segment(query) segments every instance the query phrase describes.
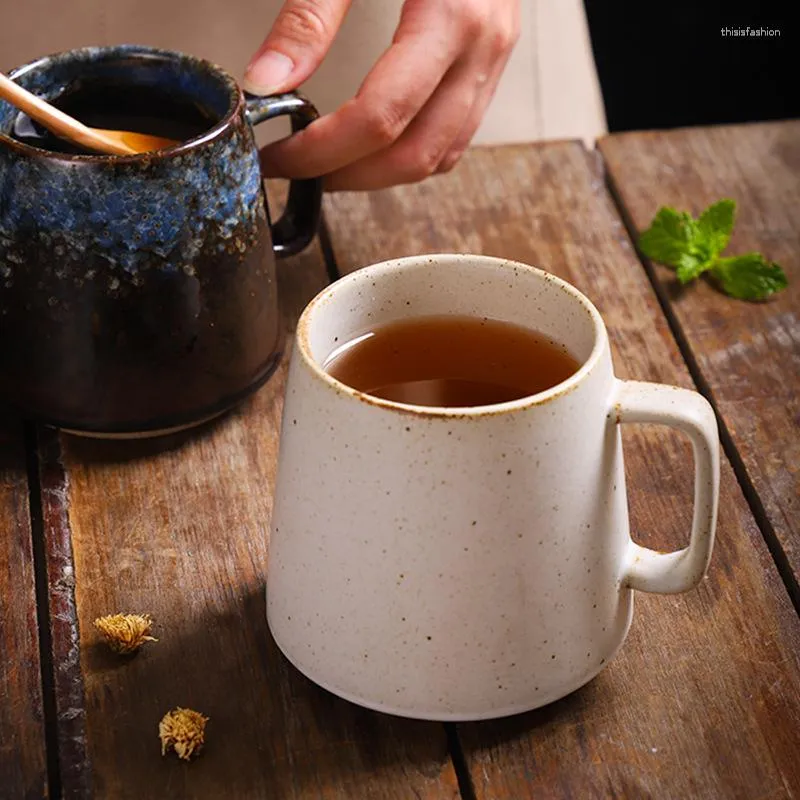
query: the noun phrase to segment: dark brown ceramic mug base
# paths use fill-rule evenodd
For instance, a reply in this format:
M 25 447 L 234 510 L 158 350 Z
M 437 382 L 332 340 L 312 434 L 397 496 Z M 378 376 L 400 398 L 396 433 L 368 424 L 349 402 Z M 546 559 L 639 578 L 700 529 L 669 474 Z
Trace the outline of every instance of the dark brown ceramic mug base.
M 191 419 L 182 421 L 173 419 L 153 422 L 154 427 L 143 430 L 137 429 L 129 431 L 114 431 L 83 429 L 73 429 L 68 424 L 45 420 L 32 420 L 74 436 L 90 439 L 115 440 L 138 440 L 166 436 L 202 427 L 222 417 L 236 408 L 265 384 L 273 374 L 281 360 L 282 352 L 278 352 L 274 357 L 266 372 L 245 390 L 237 395 L 226 398 L 214 409 L 206 413 L 199 411 L 192 414 Z

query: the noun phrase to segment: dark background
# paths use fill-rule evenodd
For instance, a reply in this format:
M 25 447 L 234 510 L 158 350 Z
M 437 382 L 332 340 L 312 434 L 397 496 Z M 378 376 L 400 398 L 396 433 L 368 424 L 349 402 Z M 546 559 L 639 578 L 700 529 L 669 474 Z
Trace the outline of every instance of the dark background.
M 661 2 L 618 0 L 584 0 L 610 132 L 616 131 L 793 118 L 800 117 L 800 42 L 798 22 L 792 29 L 789 20 L 798 16 L 788 12 L 797 0 L 722 3 L 715 0 L 668 0 Z M 781 37 L 765 38 L 721 36 L 720 27 L 743 28 L 780 28 Z

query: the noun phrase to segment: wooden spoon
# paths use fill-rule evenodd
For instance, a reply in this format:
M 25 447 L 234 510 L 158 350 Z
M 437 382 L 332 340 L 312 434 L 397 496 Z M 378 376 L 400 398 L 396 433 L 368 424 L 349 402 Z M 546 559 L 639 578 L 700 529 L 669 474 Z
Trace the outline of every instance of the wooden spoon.
M 158 150 L 174 146 L 180 142 L 167 138 L 134 132 L 100 129 L 86 126 L 20 86 L 0 72 L 0 96 L 27 114 L 57 136 L 99 153 L 121 155 L 130 155 Z

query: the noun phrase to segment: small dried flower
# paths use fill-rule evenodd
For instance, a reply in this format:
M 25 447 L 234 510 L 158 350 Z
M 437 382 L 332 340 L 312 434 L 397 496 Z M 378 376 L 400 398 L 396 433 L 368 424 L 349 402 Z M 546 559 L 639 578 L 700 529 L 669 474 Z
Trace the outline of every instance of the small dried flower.
M 101 633 L 109 647 L 118 654 L 130 654 L 136 652 L 146 641 L 157 641 L 157 639 L 151 636 L 152 619 L 149 615 L 127 614 L 116 614 L 101 617 L 94 620 L 94 626 Z
M 196 711 L 178 707 L 164 715 L 159 724 L 159 735 L 162 745 L 162 755 L 165 755 L 171 747 L 179 757 L 187 761 L 200 750 L 204 742 L 204 731 L 208 718 Z

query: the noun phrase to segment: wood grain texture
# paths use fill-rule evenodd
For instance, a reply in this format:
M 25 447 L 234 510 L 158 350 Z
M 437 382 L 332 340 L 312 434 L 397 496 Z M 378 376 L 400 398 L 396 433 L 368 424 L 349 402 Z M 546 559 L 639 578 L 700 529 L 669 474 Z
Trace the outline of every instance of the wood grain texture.
M 80 635 L 80 668 L 85 694 L 85 753 L 81 775 L 65 775 L 65 795 L 105 798 L 444 798 L 458 796 L 443 726 L 401 721 L 359 709 L 332 696 L 305 680 L 281 656 L 266 629 L 264 587 L 268 531 L 287 358 L 261 391 L 232 413 L 198 431 L 149 442 L 108 443 L 61 436 L 59 460 L 65 477 L 61 505 L 66 511 L 74 556 L 76 613 Z M 202 756 L 189 764 L 161 755 L 157 723 L 174 706 L 192 707 L 210 717 Z M 328 280 L 317 243 L 304 254 L 279 264 L 280 294 L 289 328 L 304 305 Z M 132 658 L 120 659 L 99 642 L 91 622 L 100 615 L 117 612 L 150 613 L 158 643 L 150 643 Z
M 729 298 L 705 280 L 680 288 L 671 269 L 650 265 L 660 285 L 742 461 L 747 479 L 757 492 L 756 505 L 763 505 L 770 535 L 774 535 L 792 573 L 795 602 L 800 602 L 800 330 L 800 121 L 616 135 L 600 142 L 612 186 L 634 230 L 642 232 L 662 204 L 697 213 L 724 196 L 737 200 L 737 219 L 728 254 L 739 254 L 756 250 L 782 265 L 790 280 L 789 288 L 766 303 L 750 303 Z
M 608 669 L 582 690 L 546 708 L 508 720 L 457 726 L 477 798 L 657 798 L 663 800 L 790 797 L 800 795 L 800 624 L 727 461 L 723 466 L 717 544 L 708 576 L 696 590 L 680 596 L 637 595 L 635 619 L 628 640 Z M 365 195 L 336 195 L 328 199 L 326 211 L 335 258 L 342 271 L 405 254 L 440 252 L 479 252 L 543 266 L 573 283 L 594 301 L 607 321 L 618 376 L 691 386 L 689 376 L 643 269 L 637 259 L 607 191 L 599 160 L 574 143 L 472 150 L 453 173 L 421 184 Z M 687 540 L 691 513 L 692 471 L 688 445 L 667 429 L 625 425 L 623 431 L 634 537 L 651 546 L 672 550 Z
M 45 797 L 48 792 L 34 569 L 27 472 L 21 422 L 4 420 L 0 428 L 0 798 L 11 800 Z

